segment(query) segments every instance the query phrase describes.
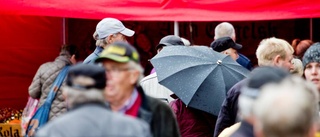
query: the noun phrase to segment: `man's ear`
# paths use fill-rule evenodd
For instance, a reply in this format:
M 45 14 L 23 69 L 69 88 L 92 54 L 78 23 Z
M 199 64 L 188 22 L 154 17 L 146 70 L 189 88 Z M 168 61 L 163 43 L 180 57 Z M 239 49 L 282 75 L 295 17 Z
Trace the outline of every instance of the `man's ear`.
M 70 59 L 70 60 L 72 64 L 76 64 L 77 62 L 75 55 L 73 54 Z
M 112 41 L 113 35 L 109 35 L 109 36 L 105 38 L 105 42 L 108 43 L 106 44 L 113 43 Z
M 280 62 L 281 58 L 280 55 L 276 55 L 273 59 L 273 64 L 277 66 Z
M 132 71 L 129 77 L 131 85 L 132 84 L 136 84 L 138 81 L 140 74 L 141 73 L 137 70 L 132 70 Z
M 229 55 L 229 54 L 228 50 L 225 50 L 220 53 L 224 54 Z

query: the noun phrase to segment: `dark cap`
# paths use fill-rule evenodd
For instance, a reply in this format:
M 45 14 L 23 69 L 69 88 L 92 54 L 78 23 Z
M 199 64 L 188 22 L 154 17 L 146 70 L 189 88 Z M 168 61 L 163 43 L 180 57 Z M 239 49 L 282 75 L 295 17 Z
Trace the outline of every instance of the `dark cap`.
M 264 66 L 256 68 L 249 74 L 249 76 L 247 81 L 247 85 L 242 88 L 241 90 L 241 94 L 248 96 L 252 98 L 257 98 L 260 93 L 260 88 L 264 85 L 268 83 L 275 83 L 279 82 L 285 78 L 290 75 L 290 73 L 282 68 L 270 66 Z
M 139 63 L 139 55 L 136 49 L 128 43 L 126 42 L 116 42 L 114 43 L 109 45 L 101 52 L 99 56 L 95 61 L 96 62 L 100 62 L 105 59 L 114 60 L 112 61 L 123 63 L 129 62 L 130 60 L 135 62 Z
M 164 37 L 160 40 L 160 41 L 158 45 L 157 44 L 156 49 L 159 49 L 160 47 L 169 46 L 185 46 L 183 42 L 180 37 L 173 35 L 169 35 Z
M 67 84 L 69 87 L 82 90 L 94 88 L 99 89 L 104 89 L 106 85 L 106 76 L 105 69 L 97 65 L 91 64 L 84 64 L 80 63 L 82 64 L 77 64 L 73 66 L 71 66 L 68 72 L 68 75 L 66 80 Z
M 221 52 L 230 48 L 232 48 L 236 50 L 238 50 L 242 48 L 242 45 L 236 43 L 229 37 L 221 37 L 221 38 L 214 40 L 210 45 L 210 47 L 214 50 L 218 52 Z

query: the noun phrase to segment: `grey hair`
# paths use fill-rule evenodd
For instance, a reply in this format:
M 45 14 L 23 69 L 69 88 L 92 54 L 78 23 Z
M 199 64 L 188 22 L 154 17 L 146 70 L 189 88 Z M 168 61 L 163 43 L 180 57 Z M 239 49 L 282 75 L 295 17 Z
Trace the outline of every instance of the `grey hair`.
M 319 120 L 318 107 L 319 96 L 316 87 L 310 83 L 297 76 L 293 76 L 285 79 L 279 84 L 270 84 L 262 88 L 261 94 L 258 98 L 254 105 L 254 114 L 256 117 L 256 121 L 255 128 L 260 131 L 266 136 L 275 137 L 302 137 L 308 135 L 313 127 Z
M 138 70 L 140 74 L 139 73 L 139 77 L 136 83 L 137 85 L 138 87 L 139 85 L 139 81 L 141 81 L 143 79 L 144 75 L 143 76 L 144 71 L 143 67 L 138 63 L 133 61 L 129 61 L 128 63 L 130 68 L 135 69 L 133 70 Z
M 235 30 L 232 24 L 231 24 L 227 22 L 223 22 L 219 24 L 218 24 L 215 29 L 215 35 L 214 39 L 218 39 L 222 37 L 231 37 L 232 39 L 235 38 Z
M 116 37 L 117 35 L 121 35 L 121 33 L 114 33 L 116 34 L 112 34 L 102 39 L 96 41 L 96 45 L 104 48 L 108 46 L 109 44 L 113 44 L 112 43 L 108 43 L 107 37 L 108 39 L 109 36 Z M 98 44 L 100 45 L 97 45 Z
M 62 88 L 63 94 L 67 97 L 66 101 L 67 105 L 68 108 L 72 108 L 76 105 L 91 102 L 99 102 L 103 103 L 105 102 L 104 95 L 104 91 L 101 89 L 94 89 L 96 88 L 85 90 L 87 91 L 78 90 L 80 89 L 76 89 L 67 86 Z
M 96 41 L 95 45 L 96 43 L 96 46 L 102 47 L 106 47 L 107 43 L 106 42 L 106 38 L 104 39 L 99 39 L 98 33 L 95 31 L 93 35 L 93 37 Z

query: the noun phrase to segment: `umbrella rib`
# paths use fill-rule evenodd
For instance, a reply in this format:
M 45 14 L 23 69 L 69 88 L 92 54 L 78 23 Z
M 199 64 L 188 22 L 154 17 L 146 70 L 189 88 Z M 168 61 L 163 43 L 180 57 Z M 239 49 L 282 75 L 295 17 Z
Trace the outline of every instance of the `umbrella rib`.
M 195 94 L 193 94 L 191 98 L 189 103 L 190 103 Z M 200 88 L 202 84 L 200 84 L 197 88 L 196 92 L 199 88 Z M 211 72 L 218 67 L 213 67 L 213 69 L 209 72 Z M 207 75 L 204 80 L 208 78 L 210 75 Z M 209 64 L 208 63 L 208 65 L 209 65 Z
M 223 64 L 225 67 L 231 69 L 231 70 L 239 72 L 238 70 L 239 69 L 237 69 L 230 67 L 232 65 L 233 66 L 242 67 L 242 66 L 237 65 L 235 64 L 229 64 L 229 66 L 227 65 Z M 247 69 L 243 67 L 243 68 L 243 70 L 245 70 Z M 246 75 L 242 73 L 242 71 L 240 71 L 241 74 Z
M 196 67 L 210 65 L 216 65 L 211 62 L 207 62 L 206 64 L 202 63 L 200 65 L 198 64 L 194 64 L 196 65 L 186 67 L 182 69 L 180 69 L 178 70 L 180 71 L 172 72 L 172 74 L 165 76 L 167 77 L 161 80 L 161 81 L 166 79 L 171 76 L 179 73 L 180 72 L 188 70 L 186 69 L 191 69 Z
M 212 62 L 211 58 L 204 56 L 192 56 L 185 54 L 181 54 L 177 55 L 178 54 L 174 55 L 164 55 L 160 57 L 156 58 L 155 57 L 151 59 L 151 64 L 152 62 L 152 60 L 156 60 L 161 58 L 162 59 L 169 60 L 167 59 L 165 58 L 171 58 L 182 57 L 186 58 L 185 57 L 197 59 L 203 61 L 205 61 Z

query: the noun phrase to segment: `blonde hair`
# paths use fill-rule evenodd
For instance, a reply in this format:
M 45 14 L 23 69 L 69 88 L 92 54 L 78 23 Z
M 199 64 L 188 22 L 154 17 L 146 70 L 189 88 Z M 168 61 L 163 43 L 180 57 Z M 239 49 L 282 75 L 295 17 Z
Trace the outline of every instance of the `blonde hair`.
M 273 37 L 265 39 L 263 39 L 260 43 L 256 51 L 256 56 L 258 60 L 258 65 L 261 66 L 268 66 L 272 65 L 273 61 L 274 58 L 278 55 L 280 55 L 280 58 L 284 59 L 287 57 L 287 53 L 293 54 L 294 51 L 291 45 L 286 41 L 285 40 Z

